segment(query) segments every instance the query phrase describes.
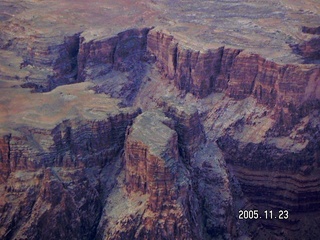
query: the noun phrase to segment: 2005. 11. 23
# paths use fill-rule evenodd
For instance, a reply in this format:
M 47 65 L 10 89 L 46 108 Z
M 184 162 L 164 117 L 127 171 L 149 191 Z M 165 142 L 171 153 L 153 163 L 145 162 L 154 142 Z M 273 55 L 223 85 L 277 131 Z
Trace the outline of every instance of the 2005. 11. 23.
M 275 211 L 271 210 L 267 210 L 263 211 L 263 214 L 261 214 L 260 215 L 259 210 L 239 210 L 238 219 L 246 220 L 247 219 L 251 220 L 254 219 L 274 219 L 285 220 L 289 218 L 289 211 L 287 210 L 279 210 Z

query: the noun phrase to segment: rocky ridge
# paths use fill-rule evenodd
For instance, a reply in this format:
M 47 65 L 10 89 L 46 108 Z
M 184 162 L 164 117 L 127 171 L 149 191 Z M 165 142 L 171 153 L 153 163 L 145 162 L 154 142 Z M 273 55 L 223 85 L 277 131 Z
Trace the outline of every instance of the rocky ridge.
M 317 63 L 309 64 L 310 58 L 317 60 L 317 40 L 307 41 L 298 47 L 298 53 L 308 61 L 304 63 L 281 63 L 244 49 L 225 46 L 201 48 L 192 42 L 161 28 L 136 28 L 97 38 L 85 32 L 77 31 L 64 37 L 50 38 L 28 42 L 23 38 L 13 39 L 11 30 L 21 26 L 11 24 L 1 34 L 1 50 L 10 61 L 10 69 L 1 72 L 1 109 L 1 140 L 0 144 L 1 196 L 0 235 L 5 239 L 71 238 L 77 239 L 233 239 L 249 237 L 255 239 L 285 238 L 289 239 L 312 238 L 318 234 L 317 216 L 319 211 L 319 97 L 319 67 Z M 289 221 L 242 221 L 237 218 L 239 209 L 279 210 L 286 209 L 291 213 Z M 301 32 L 317 34 L 317 28 L 304 27 Z M 13 74 L 12 69 L 20 69 L 16 78 Z M 31 93 L 26 87 L 33 87 L 36 93 Z

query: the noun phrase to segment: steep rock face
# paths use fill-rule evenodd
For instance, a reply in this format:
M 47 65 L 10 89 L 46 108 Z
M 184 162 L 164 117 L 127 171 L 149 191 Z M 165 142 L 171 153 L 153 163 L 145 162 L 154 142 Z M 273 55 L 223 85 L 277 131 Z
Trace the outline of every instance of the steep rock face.
M 319 60 L 320 58 L 320 41 L 319 37 L 314 37 L 309 40 L 303 42 L 292 46 L 293 50 L 304 57 L 306 60 L 306 62 L 311 62 L 315 60 Z M 311 27 L 303 26 L 302 28 L 302 32 L 305 33 L 315 35 L 320 35 L 320 27 Z
M 170 79 L 174 79 L 175 84 L 179 89 L 184 90 L 200 97 L 204 97 L 213 92 L 219 92 L 224 91 L 229 96 L 236 99 L 242 99 L 252 95 L 260 102 L 272 107 L 276 105 L 280 107 L 285 107 L 290 104 L 298 106 L 307 101 L 314 99 L 319 99 L 319 86 L 316 80 L 319 76 L 320 72 L 319 67 L 298 64 L 294 65 L 282 65 L 263 58 L 257 54 L 248 53 L 240 50 L 220 48 L 211 50 L 201 51 L 196 51 L 175 39 L 172 35 L 157 29 L 152 29 L 148 35 L 148 51 L 155 56 L 158 66 L 165 76 Z
M 6 179 L 7 178 L 9 173 L 10 173 L 10 165 L 6 163 L 10 162 L 9 161 L 11 152 L 10 151 L 10 145 L 11 135 L 4 135 L 0 141 L 0 154 L 1 174 L 1 178 L 0 182 L 3 183 Z
M 176 61 L 175 82 L 176 86 L 180 89 L 185 90 L 201 97 L 207 96 L 213 88 L 213 83 L 217 77 L 220 71 L 223 48 L 211 51 L 209 50 L 205 52 L 200 52 L 189 50 L 180 45 L 179 43 L 176 55 Z
M 318 125 L 319 117 L 317 110 L 309 116 L 303 119 L 303 121 L 296 125 L 290 136 L 286 137 L 267 138 L 263 141 L 257 144 L 251 143 L 241 143 L 241 139 L 237 140 L 231 135 L 226 135 L 218 139 L 217 143 L 224 153 L 227 162 L 232 165 L 240 179 L 244 184 L 243 190 L 253 189 L 256 185 L 253 180 L 257 177 L 257 185 L 261 187 L 261 192 L 262 196 L 255 191 L 250 190 L 248 195 L 259 202 L 264 201 L 274 207 L 281 206 L 296 212 L 319 210 L 319 183 L 320 179 L 317 176 L 319 161 L 319 123 Z M 272 181 L 264 181 L 259 184 L 259 178 L 264 179 L 268 173 L 272 173 L 272 178 L 277 179 Z M 270 194 L 274 197 L 265 197 L 264 192 Z M 282 182 L 280 186 L 274 182 Z M 302 184 L 306 187 L 301 189 Z M 294 185 L 298 187 L 291 187 Z M 301 201 L 302 196 L 304 200 Z
M 23 86 L 34 88 L 37 92 L 49 91 L 58 86 L 77 82 L 77 56 L 79 48 L 79 33 L 72 34 L 68 36 L 51 38 L 46 36 L 45 34 L 30 34 L 31 30 L 28 26 L 23 26 L 23 22 L 16 19 L 12 19 L 3 32 L 1 36 L 3 42 L 0 48 L 6 50 L 14 52 L 23 59 L 20 63 L 13 63 L 17 65 L 19 64 L 20 70 L 27 72 L 26 76 L 20 80 L 24 81 Z
M 20 131 L 25 134 L 21 136 L 9 135 L 5 135 L 2 140 L 1 160 L 2 169 L 8 172 L 3 172 L 3 176 L 7 176 L 12 172 L 19 170 L 36 170 L 43 167 L 61 167 L 98 166 L 96 165 L 104 166 L 108 160 L 113 159 L 123 147 L 125 134 L 125 130 L 132 120 L 140 111 L 130 113 L 115 115 L 104 121 L 88 121 L 66 120 L 53 129 L 25 128 Z
M 266 60 L 256 54 L 250 54 L 243 52 L 237 56 L 231 69 L 229 85 L 226 93 L 231 97 L 237 99 L 242 99 L 253 94 L 254 97 L 260 102 L 271 106 L 272 107 L 276 105 L 280 107 L 285 107 L 290 104 L 299 107 L 306 101 L 318 98 L 319 87 L 315 80 L 319 77 L 319 69 L 317 66 L 295 65 L 280 65 L 271 61 Z M 309 89 L 313 85 L 313 90 Z
M 170 197 L 177 198 L 177 193 L 169 186 L 177 180 L 175 180 L 177 173 L 174 165 L 174 161 L 179 161 L 178 142 L 178 138 L 176 132 L 169 127 L 160 122 L 162 121 L 171 121 L 168 119 L 159 119 L 158 116 L 153 116 L 154 113 L 146 112 L 136 119 L 134 125 L 128 130 L 125 150 L 126 162 L 126 173 L 127 191 L 140 191 L 145 194 L 148 193 L 155 200 L 151 206 L 153 211 L 158 210 L 162 205 L 163 199 L 157 201 L 157 197 Z M 148 130 L 148 133 L 141 132 L 140 128 L 146 124 L 150 124 L 151 129 Z M 150 139 L 159 144 L 151 145 Z M 136 173 L 142 170 L 139 174 Z
M 87 75 L 91 76 L 87 71 L 92 71 L 92 69 L 99 71 L 100 69 L 100 74 L 104 74 L 113 69 L 121 71 L 128 71 L 136 66 L 142 59 L 145 53 L 146 45 L 146 36 L 149 30 L 147 27 L 142 29 L 131 29 L 120 33 L 115 36 L 103 39 L 87 41 L 85 36 L 81 36 L 79 53 L 78 58 L 78 76 L 81 81 L 85 80 Z M 96 77 L 99 73 L 93 73 Z
M 296 238 L 301 235 L 294 234 L 295 231 L 303 231 L 314 224 L 303 218 L 304 215 L 319 211 L 320 202 L 319 183 L 320 185 L 319 170 L 319 116 L 318 109 L 303 119 L 297 124 L 293 128 L 289 136 L 266 136 L 256 143 L 245 140 L 245 136 L 239 137 L 238 133 L 243 131 L 249 123 L 245 120 L 233 125 L 228 129 L 227 134 L 218 138 L 217 143 L 219 147 L 222 151 L 231 173 L 235 176 L 241 187 L 243 193 L 250 202 L 241 208 L 257 209 L 262 213 L 266 210 L 272 209 L 277 210 L 288 210 L 291 218 L 287 221 L 275 221 L 271 223 L 270 220 L 262 220 L 260 223 L 266 226 L 267 232 L 272 233 L 270 229 L 275 228 L 274 235 L 280 234 L 280 229 L 285 229 L 287 237 Z M 251 230 L 253 234 L 262 239 L 268 239 L 265 236 L 253 227 Z M 311 231 L 310 236 L 315 232 Z M 268 131 L 274 131 L 273 128 Z M 253 225 L 258 224 L 256 221 Z
M 320 27 L 313 27 L 303 26 L 302 28 L 302 32 L 310 34 L 313 34 L 320 35 Z
M 293 126 L 287 135 L 280 134 L 274 126 L 277 123 L 273 116 L 276 109 L 261 105 L 252 96 L 242 100 L 234 101 L 223 96 L 216 96 L 213 106 L 205 116 L 203 123 L 207 138 L 217 143 L 219 150 L 203 158 L 207 162 L 201 167 L 195 164 L 193 168 L 205 172 L 217 168 L 218 163 L 212 164 L 210 159 L 215 158 L 221 154 L 226 162 L 229 176 L 231 193 L 232 198 L 230 208 L 222 204 L 226 212 L 231 211 L 226 215 L 239 217 L 239 210 L 257 209 L 262 216 L 262 220 L 239 220 L 232 224 L 237 230 L 237 234 L 241 235 L 245 232 L 251 237 L 261 239 L 272 239 L 281 236 L 294 239 L 304 236 L 296 232 L 310 231 L 310 237 L 317 233 L 316 223 L 304 217 L 306 215 L 310 216 L 319 211 L 319 179 L 318 175 L 319 147 L 319 110 L 314 110 Z M 263 219 L 265 210 L 288 210 L 290 215 L 289 221 Z M 213 221 L 216 231 L 224 226 Z M 201 159 L 200 150 L 195 157 L 195 161 Z M 209 153 L 208 149 L 204 151 L 205 153 Z M 207 192 L 206 197 L 211 196 Z M 225 218 L 224 223 L 229 222 Z M 213 210 L 212 215 L 217 213 Z M 207 189 L 213 187 L 209 185 Z M 219 189 L 224 189 L 221 185 Z
M 28 42 L 28 47 L 20 49 L 20 54 L 24 61 L 20 64 L 20 68 L 28 70 L 30 69 L 31 73 L 25 80 L 24 86 L 28 86 L 28 84 L 34 87 L 36 91 L 49 91 L 59 86 L 78 82 L 77 77 L 77 58 L 79 47 L 79 33 L 75 33 L 74 35 L 67 36 L 62 39 L 57 40 L 57 42 L 52 42 L 44 36 L 32 36 L 30 40 L 26 41 L 22 39 L 21 42 Z M 32 68 L 38 69 L 43 72 L 43 76 L 38 76 L 32 73 Z M 15 52 L 18 49 L 14 48 Z
M 95 229 L 100 216 L 101 208 L 101 204 L 98 191 L 100 187 L 96 177 L 92 174 L 88 174 L 84 169 L 48 168 L 35 171 L 17 171 L 11 174 L 6 184 L 2 201 L 5 199 L 5 203 L 1 202 L 1 226 L 0 231 L 3 239 L 40 239 L 47 238 L 51 239 L 56 238 L 73 238 L 92 239 L 95 233 Z M 95 169 L 95 174 L 99 173 Z
M 196 199 L 193 192 L 190 180 L 190 174 L 184 165 L 180 158 L 178 148 L 178 137 L 176 132 L 170 128 L 173 124 L 170 120 L 159 113 L 149 112 L 145 112 L 136 119 L 132 127 L 128 130 L 125 149 L 126 190 L 131 194 L 139 192 L 148 195 L 147 209 L 145 213 L 140 219 L 141 228 L 136 230 L 135 236 L 140 239 L 201 239 L 201 226 L 199 229 L 199 211 Z M 152 218 L 148 217 L 153 214 Z
M 193 177 L 194 187 L 200 201 L 200 209 L 202 209 L 202 223 L 204 227 L 204 239 L 217 239 L 221 238 L 230 239 L 235 239 L 237 235 L 236 224 L 236 219 L 234 218 L 237 214 L 233 209 L 232 185 L 229 180 L 231 176 L 228 171 L 222 152 L 216 144 L 208 143 L 201 146 L 201 149 L 197 151 L 191 162 L 191 166 L 193 170 Z
M 130 29 L 120 33 L 115 36 L 106 36 L 100 39 L 87 40 L 91 38 L 84 33 L 81 36 L 80 48 L 77 63 L 78 61 L 78 81 L 91 81 L 95 83 L 94 90 L 98 93 L 105 93 L 110 95 L 113 97 L 122 99 L 122 105 L 131 105 L 138 91 L 145 73 L 146 71 L 146 63 L 147 59 L 145 55 L 146 51 L 146 36 L 149 30 L 148 28 L 143 28 L 139 29 Z
M 319 235 L 319 137 L 319 37 L 319 27 L 303 27 L 300 33 L 301 25 L 317 26 L 320 18 L 317 0 L 284 0 L 182 1 L 133 1 L 121 0 L 73 1 L 1 0 L 0 6 L 0 238 L 7 239 L 261 239 L 317 239 Z M 239 209 L 259 209 L 260 213 L 288 209 L 290 218 L 284 221 L 257 219 L 253 221 L 238 220 Z M 160 108 L 163 113 L 146 112 L 138 118 L 140 111 L 134 108 L 138 105 L 149 111 Z M 57 86 L 82 81 L 87 83 L 69 85 L 69 91 Z M 24 88 L 32 88 L 39 93 L 33 93 Z M 128 128 L 135 117 L 134 125 Z M 158 26 L 150 31 L 150 26 Z M 143 98 L 140 102 L 135 96 Z
M 49 55 L 52 55 L 52 51 L 58 51 L 57 56 L 53 63 L 53 68 L 54 74 L 50 77 L 49 88 L 48 90 L 52 90 L 58 86 L 68 84 L 79 82 L 78 75 L 77 77 L 78 69 L 78 65 L 77 58 L 79 50 L 80 39 L 79 38 L 80 33 L 75 33 L 74 35 L 65 37 L 63 43 L 59 46 L 49 47 Z
M 169 34 L 154 28 L 148 35 L 147 49 L 152 55 L 156 57 L 156 64 L 166 77 L 173 79 L 175 84 L 178 88 L 187 92 L 190 92 L 199 97 L 204 97 L 208 95 L 214 90 L 219 91 L 225 90 L 227 80 L 229 77 L 230 68 L 234 59 L 242 50 L 225 49 L 222 46 L 221 48 L 204 51 L 202 50 L 196 51 L 186 45 Z
M 197 108 L 191 106 L 187 108 L 182 108 L 173 104 L 169 101 L 164 100 L 159 102 L 158 101 L 158 106 L 163 108 L 163 110 L 167 117 L 173 119 L 175 123 L 174 128 L 178 135 L 178 145 L 180 154 L 183 160 L 187 163 L 189 163 L 194 154 L 199 148 L 201 144 L 205 143 L 206 139 L 202 123 L 201 124 L 200 119 Z
M 111 189 L 106 184 L 101 191 L 101 183 L 105 177 L 115 178 L 114 173 L 108 170 L 113 168 L 108 165 L 117 158 L 124 145 L 126 128 L 141 111 L 132 109 L 126 112 L 111 114 L 104 120 L 77 119 L 65 120 L 52 129 L 44 128 L 30 128 L 22 127 L 2 137 L 0 154 L 1 178 L 0 189 L 5 194 L 1 197 L 0 204 L 1 220 L 0 234 L 5 239 L 28 238 L 26 239 L 53 238 L 92 239 L 96 234 L 96 230 L 101 215 L 103 194 Z M 104 168 L 106 168 L 104 175 L 99 175 Z M 68 229 L 64 228 L 68 224 Z

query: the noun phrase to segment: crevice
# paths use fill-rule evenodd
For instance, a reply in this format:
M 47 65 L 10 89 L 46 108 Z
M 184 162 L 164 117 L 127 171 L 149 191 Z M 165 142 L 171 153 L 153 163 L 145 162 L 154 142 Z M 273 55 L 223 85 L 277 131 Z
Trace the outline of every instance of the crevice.
M 174 74 L 176 74 L 178 62 L 178 42 L 175 46 L 173 53 L 173 62 L 174 70 Z
M 11 139 L 12 135 L 10 132 L 10 134 L 5 136 L 5 140 L 7 145 L 8 152 L 7 155 L 8 161 L 10 164 L 11 156 Z
M 115 64 L 115 59 L 116 53 L 118 46 L 119 42 L 119 38 L 118 37 L 115 45 L 112 51 L 111 57 L 112 61 L 111 63 L 112 65 L 113 68 Z

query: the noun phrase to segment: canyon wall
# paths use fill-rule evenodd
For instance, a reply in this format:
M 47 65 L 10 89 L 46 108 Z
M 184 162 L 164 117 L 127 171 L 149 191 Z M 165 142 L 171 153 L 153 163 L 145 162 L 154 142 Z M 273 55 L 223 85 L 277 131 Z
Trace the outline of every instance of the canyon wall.
M 125 134 L 127 127 L 140 112 L 139 110 L 131 111 L 109 115 L 104 120 L 72 119 L 63 121 L 51 129 L 47 129 L 24 127 L 2 137 L 1 142 L 0 161 L 1 173 L 1 190 L 3 194 L 1 202 L 1 224 L 0 232 L 3 239 L 22 238 L 34 239 L 43 238 L 54 238 L 91 239 L 95 236 L 103 205 L 101 197 L 102 192 L 108 191 L 107 184 L 102 187 L 104 181 L 113 182 L 115 177 L 109 164 L 114 161 L 124 147 Z M 101 178 L 100 173 L 104 167 L 110 173 Z M 112 179 L 103 181 L 104 177 Z
M 21 69 L 30 69 L 30 77 L 24 80 L 23 87 L 34 87 L 36 91 L 49 91 L 60 85 L 83 81 L 93 82 L 95 93 L 105 93 L 120 99 L 125 95 L 126 105 L 133 105 L 130 111 L 107 116 L 103 119 L 64 119 L 51 128 L 44 128 L 24 125 L 2 135 L 0 142 L 0 183 L 4 198 L 0 201 L 1 222 L 0 235 L 5 239 L 25 238 L 118 239 L 212 239 L 219 238 L 232 239 L 248 234 L 257 235 L 259 223 L 274 231 L 287 231 L 294 235 L 297 230 L 305 230 L 303 220 L 297 221 L 304 213 L 312 214 L 320 212 L 319 185 L 319 137 L 320 67 L 316 64 L 281 64 L 242 49 L 234 49 L 222 46 L 215 49 L 199 49 L 158 28 L 129 29 L 113 36 L 94 37 L 87 33 L 77 33 L 58 41 L 53 45 L 37 38 L 25 45 L 20 38 L 2 45 L 8 51 L 18 49 L 23 60 Z M 272 209 L 288 209 L 293 216 L 288 222 L 282 223 L 258 221 L 248 226 L 245 234 L 241 230 L 242 225 L 237 218 L 238 207 L 257 208 L 262 211 Z M 160 88 L 152 88 L 150 102 L 159 110 L 142 112 L 134 106 L 134 96 L 154 81 Z M 35 77 L 30 68 L 46 69 L 45 76 Z M 164 97 L 173 93 L 177 92 L 176 100 L 184 103 L 171 102 Z M 159 78 L 151 75 L 151 68 L 161 73 Z M 171 82 L 176 90 L 168 89 Z M 318 31 L 305 29 L 308 33 Z M 310 56 L 306 49 L 305 57 Z M 99 102 L 93 107 L 99 108 Z
M 167 1 L 117 0 L 76 1 L 0 0 L 0 238 L 5 240 L 18 239 L 202 239 L 242 240 L 247 239 L 318 239 L 320 235 L 320 146 L 320 80 L 319 55 L 320 13 L 318 0 L 222 1 Z M 259 219 L 239 219 L 240 210 L 259 210 Z M 279 219 L 279 210 L 288 211 L 288 219 Z M 265 211 L 273 213 L 274 219 L 265 218 Z
M 19 71 L 26 71 L 26 75 L 19 79 L 24 82 L 23 86 L 34 88 L 37 92 L 49 91 L 60 85 L 69 84 L 77 82 L 77 56 L 79 48 L 79 37 L 80 33 L 75 33 L 69 36 L 62 37 L 58 36 L 51 37 L 50 35 L 37 33 L 32 33 L 30 26 L 25 26 L 23 22 L 16 19 L 8 21 L 10 22 L 3 30 L 0 37 L 2 41 L 0 48 L 3 50 L 12 51 L 22 59 L 17 63 L 13 64 L 19 64 Z M 16 76 L 18 77 L 18 72 Z
M 1 143 L 1 169 L 7 169 L 9 172 L 3 172 L 3 176 L 7 176 L 12 172 L 19 170 L 34 170 L 45 167 L 89 167 L 98 165 L 104 166 L 108 160 L 112 159 L 123 147 L 124 137 L 126 128 L 139 111 L 136 112 L 116 115 L 110 117 L 104 121 L 93 121 L 67 120 L 62 122 L 52 129 L 24 128 L 19 129 L 23 135 L 9 134 L 3 136 Z
M 87 41 L 86 36 L 80 36 L 80 41 L 78 59 L 78 77 L 79 81 L 84 81 L 89 71 L 100 70 L 100 74 L 105 74 L 109 72 L 113 69 L 125 72 L 137 67 L 145 55 L 146 45 L 146 37 L 149 30 L 148 28 L 141 29 L 131 29 L 120 33 L 115 36 L 97 40 L 97 39 Z M 97 76 L 99 72 L 94 75 L 92 76 Z
M 121 219 L 121 212 L 117 214 L 117 225 L 113 228 L 110 227 L 111 223 L 107 223 L 104 229 L 107 229 L 106 239 L 121 239 L 121 236 L 127 236 L 131 232 L 133 239 L 202 239 L 202 229 L 200 221 L 200 211 L 197 198 L 193 190 L 189 171 L 183 162 L 179 154 L 178 145 L 178 136 L 173 128 L 174 124 L 171 119 L 165 117 L 163 113 L 156 111 L 154 112 L 145 112 L 138 116 L 131 127 L 127 131 L 124 155 L 125 167 L 125 188 L 128 194 L 128 203 L 131 207 L 130 211 L 131 215 L 124 215 Z M 135 200 L 137 195 L 140 195 L 140 204 L 135 208 Z M 144 205 L 143 213 L 139 213 L 139 208 Z M 115 197 L 111 193 L 110 202 Z M 128 225 L 128 221 L 132 223 Z
M 286 107 L 290 104 L 297 106 L 301 106 L 304 102 L 319 99 L 319 86 L 316 80 L 319 78 L 319 67 L 300 64 L 293 65 L 276 63 L 270 60 L 267 60 L 257 54 L 249 53 L 240 49 L 231 49 L 223 47 L 216 49 L 203 50 L 205 49 L 194 50 L 168 33 L 155 28 L 150 31 L 148 35 L 147 49 L 156 59 L 157 64 L 160 70 L 167 77 L 174 80 L 175 85 L 180 89 L 190 92 L 199 97 L 205 97 L 211 93 L 224 91 L 230 97 L 236 99 L 242 99 L 252 95 L 261 103 L 274 107 L 275 106 Z

